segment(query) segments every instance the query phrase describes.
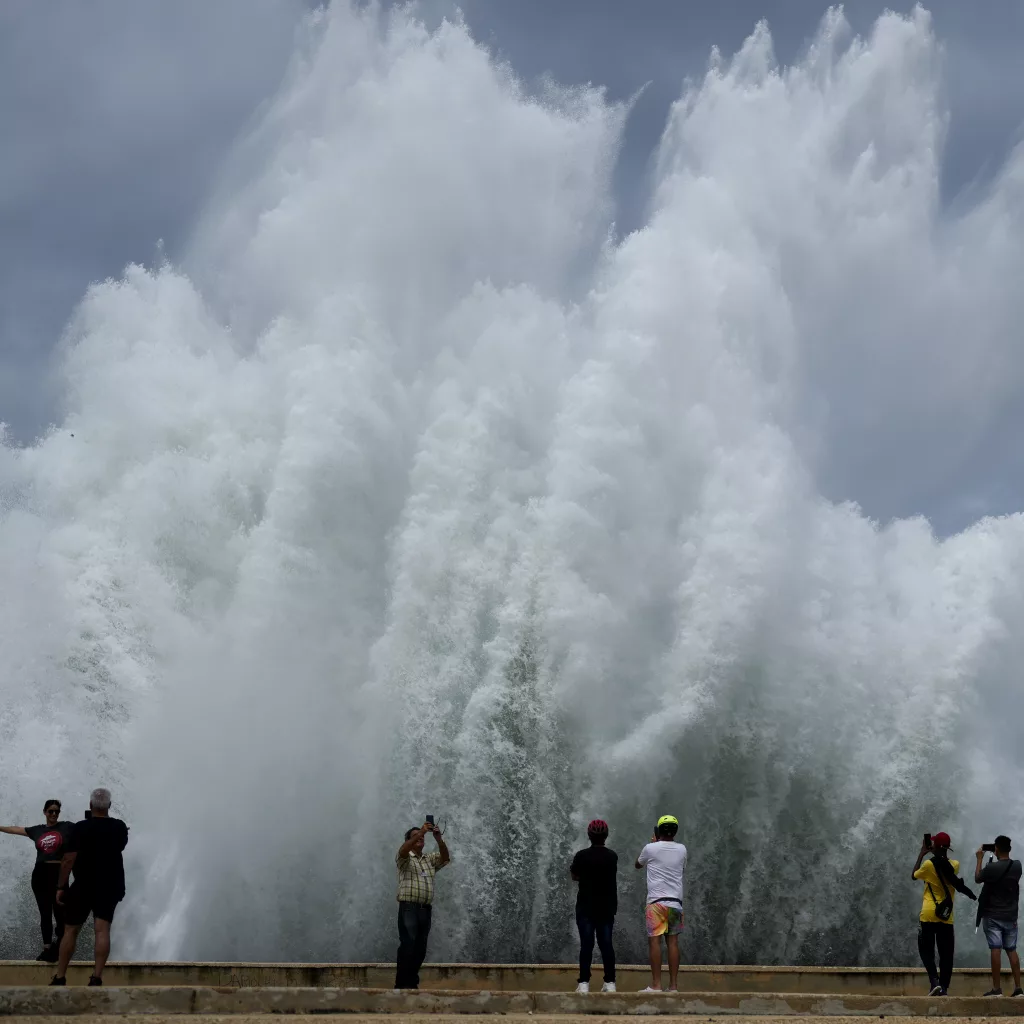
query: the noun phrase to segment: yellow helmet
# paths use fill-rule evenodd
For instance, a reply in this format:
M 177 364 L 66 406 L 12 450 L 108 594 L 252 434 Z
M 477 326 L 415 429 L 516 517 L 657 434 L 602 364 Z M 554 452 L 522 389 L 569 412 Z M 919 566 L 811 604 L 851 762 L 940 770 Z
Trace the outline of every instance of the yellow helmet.
M 663 815 L 658 819 L 657 824 L 658 827 L 669 824 L 678 826 L 679 823 L 677 818 L 672 815 Z

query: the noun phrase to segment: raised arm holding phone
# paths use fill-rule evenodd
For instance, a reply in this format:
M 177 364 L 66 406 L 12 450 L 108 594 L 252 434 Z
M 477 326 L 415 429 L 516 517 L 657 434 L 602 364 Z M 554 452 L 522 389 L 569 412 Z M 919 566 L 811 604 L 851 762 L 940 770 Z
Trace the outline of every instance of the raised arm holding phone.
M 653 983 L 643 991 L 653 992 L 662 990 L 661 936 L 665 937 L 668 955 L 670 991 L 676 991 L 680 954 L 677 940 L 684 926 L 683 903 L 684 875 L 687 858 L 687 848 L 676 839 L 679 826 L 678 819 L 671 815 L 664 815 L 659 818 L 650 842 L 641 851 L 635 865 L 638 870 L 646 868 L 647 890 L 645 918 Z
M 398 926 L 400 942 L 397 954 L 396 989 L 417 989 L 419 984 L 419 970 L 425 958 L 428 938 L 431 925 L 435 874 L 450 862 L 450 854 L 432 814 L 427 816 L 422 827 L 408 829 L 395 858 L 398 878 Z M 424 855 L 425 838 L 428 834 L 433 836 L 438 850 Z
M 952 844 L 949 835 L 943 831 L 934 835 L 926 834 L 914 865 L 912 877 L 924 883 L 918 938 L 919 953 L 929 978 L 930 996 L 942 996 L 947 994 L 952 975 L 955 950 L 953 919 L 955 892 L 959 891 L 972 900 L 977 898 L 957 874 L 960 864 L 948 856 Z M 939 965 L 936 970 L 935 955 L 938 949 Z M 924 859 L 930 852 L 931 860 Z
M 1008 836 L 999 835 L 992 844 L 983 844 L 976 852 L 975 882 L 984 884 L 978 906 L 976 924 L 981 924 L 989 947 L 993 987 L 985 996 L 1001 996 L 1001 953 L 1006 951 L 1014 982 L 1013 997 L 1024 997 L 1021 986 L 1020 963 L 1017 952 L 1019 885 L 1022 873 L 1021 862 L 1010 857 L 1011 842 Z M 987 864 L 982 864 L 986 852 L 994 854 Z
M 106 788 L 96 788 L 90 796 L 90 807 L 82 821 L 74 825 L 62 861 L 57 890 L 57 902 L 66 908 L 66 930 L 60 946 L 57 970 L 50 985 L 65 985 L 66 970 L 75 950 L 78 933 L 91 913 L 94 919 L 95 945 L 94 971 L 87 984 L 94 986 L 102 985 L 102 975 L 110 949 L 110 930 L 116 907 L 125 895 L 125 877 L 122 853 L 128 842 L 128 827 L 122 820 L 110 817 L 111 795 Z M 68 887 L 73 872 L 74 884 Z

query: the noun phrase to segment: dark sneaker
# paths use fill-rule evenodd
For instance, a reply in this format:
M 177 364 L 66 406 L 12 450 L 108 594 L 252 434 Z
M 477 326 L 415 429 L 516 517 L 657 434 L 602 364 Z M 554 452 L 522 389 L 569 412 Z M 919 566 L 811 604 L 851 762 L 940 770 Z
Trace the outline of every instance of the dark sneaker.
M 47 946 L 39 953 L 35 959 L 39 962 L 52 962 L 49 960 L 50 954 L 50 948 L 51 947 Z
M 89 987 L 102 986 L 103 984 L 102 979 L 94 975 L 89 977 L 88 985 Z
M 984 997 L 1002 997 L 1002 992 L 1001 988 L 994 988 L 984 993 Z
M 66 986 L 66 979 L 60 977 L 54 976 L 49 984 L 51 986 Z
M 1024 990 L 1020 987 L 1016 987 L 1010 996 L 1017 997 L 1024 996 Z
M 935 996 L 942 995 L 943 991 L 941 985 L 937 984 L 933 985 L 928 994 L 930 996 Z

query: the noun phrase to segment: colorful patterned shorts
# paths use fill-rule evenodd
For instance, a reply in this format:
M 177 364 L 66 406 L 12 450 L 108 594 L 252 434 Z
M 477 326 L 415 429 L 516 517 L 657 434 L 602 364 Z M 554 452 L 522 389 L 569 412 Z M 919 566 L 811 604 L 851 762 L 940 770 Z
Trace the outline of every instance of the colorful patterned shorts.
M 647 905 L 645 914 L 647 934 L 650 938 L 664 935 L 678 935 L 683 931 L 684 919 L 682 908 L 676 904 L 654 903 Z

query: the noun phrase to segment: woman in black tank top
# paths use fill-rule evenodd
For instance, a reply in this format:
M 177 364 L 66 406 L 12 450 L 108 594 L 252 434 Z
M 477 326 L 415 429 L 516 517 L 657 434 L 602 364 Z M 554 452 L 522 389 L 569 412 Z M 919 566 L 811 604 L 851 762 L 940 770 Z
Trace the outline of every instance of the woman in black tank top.
M 73 823 L 59 820 L 61 801 L 49 799 L 44 806 L 45 824 L 29 826 L 0 826 L 0 833 L 24 836 L 34 841 L 37 855 L 31 878 L 32 889 L 39 909 L 43 948 L 36 960 L 56 963 L 65 925 L 64 909 L 55 901 L 55 896 L 62 858 Z M 54 919 L 57 923 L 54 935 Z

